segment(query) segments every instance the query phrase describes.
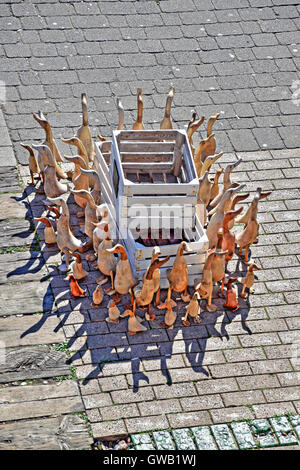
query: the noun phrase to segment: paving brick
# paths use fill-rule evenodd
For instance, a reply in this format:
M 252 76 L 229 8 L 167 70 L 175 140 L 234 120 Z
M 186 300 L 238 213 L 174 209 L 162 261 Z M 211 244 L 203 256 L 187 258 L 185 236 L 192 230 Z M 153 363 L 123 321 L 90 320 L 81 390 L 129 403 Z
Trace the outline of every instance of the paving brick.
M 255 413 L 255 417 L 258 418 L 263 418 L 270 417 L 278 415 L 283 415 L 288 414 L 290 413 L 295 414 L 296 411 L 292 403 L 288 402 L 279 402 L 270 404 L 253 405 L 253 412 Z
M 254 412 L 248 407 L 244 406 L 236 406 L 232 407 L 218 409 L 214 409 L 210 411 L 212 418 L 213 422 L 217 424 L 220 423 L 236 421 L 240 420 L 251 419 L 255 417 Z
M 171 428 L 176 428 L 187 427 L 212 424 L 212 422 L 208 412 L 206 411 L 193 411 L 195 412 L 176 413 L 167 415 L 169 423 Z
M 280 384 L 276 376 L 272 374 L 265 374 L 263 375 L 255 375 L 244 377 L 239 377 L 238 376 L 237 381 L 241 390 L 249 390 L 251 391 L 255 389 L 260 389 L 274 387 L 280 387 Z
M 165 416 L 161 415 L 162 416 L 154 416 L 139 418 L 129 418 L 125 419 L 126 426 L 129 433 L 135 433 L 153 430 L 154 429 L 165 429 L 169 427 L 168 422 Z

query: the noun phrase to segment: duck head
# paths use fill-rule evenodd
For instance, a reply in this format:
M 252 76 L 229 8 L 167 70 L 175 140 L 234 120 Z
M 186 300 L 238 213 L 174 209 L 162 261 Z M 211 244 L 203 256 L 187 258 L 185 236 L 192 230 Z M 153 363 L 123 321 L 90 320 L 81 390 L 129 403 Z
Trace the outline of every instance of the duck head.
M 130 316 L 132 319 L 135 315 L 133 311 L 128 309 L 128 310 L 125 311 L 121 316 L 121 318 L 126 318 L 124 317 Z
M 122 255 L 121 256 L 121 260 L 127 260 L 128 258 L 125 248 L 120 244 L 118 244 L 111 248 L 105 250 L 109 253 L 118 254 Z
M 156 269 L 158 269 L 170 259 L 170 256 L 167 256 L 167 257 L 161 260 L 157 259 L 154 260 L 151 264 L 147 273 L 146 278 L 147 279 L 152 279 L 153 274 Z

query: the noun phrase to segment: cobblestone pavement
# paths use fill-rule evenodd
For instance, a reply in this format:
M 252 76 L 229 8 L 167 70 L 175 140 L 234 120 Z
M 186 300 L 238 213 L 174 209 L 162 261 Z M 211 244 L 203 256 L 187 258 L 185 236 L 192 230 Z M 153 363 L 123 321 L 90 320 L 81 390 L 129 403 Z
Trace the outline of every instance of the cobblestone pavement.
M 92 439 L 163 429 L 175 429 L 300 413 L 299 360 L 299 245 L 299 135 L 297 123 L 299 109 L 291 100 L 291 84 L 297 77 L 297 34 L 299 8 L 295 3 L 282 0 L 202 1 L 121 2 L 108 1 L 96 2 L 1 2 L 1 78 L 6 84 L 6 100 L 0 116 L 0 198 L 2 205 L 0 255 L 0 353 L 6 350 L 6 363 L 0 365 L 0 420 L 0 448 L 89 448 Z M 234 173 L 234 181 L 245 182 L 251 197 L 258 186 L 273 193 L 259 205 L 260 236 L 258 244 L 252 247 L 252 256 L 263 269 L 257 273 L 255 292 L 248 301 L 240 301 L 241 309 L 234 314 L 223 311 L 221 299 L 214 299 L 219 308 L 216 314 L 203 313 L 201 324 L 183 328 L 180 320 L 184 306 L 179 302 L 176 327 L 168 332 L 160 327 L 161 311 L 146 333 L 131 338 L 126 332 L 126 319 L 114 326 L 105 322 L 106 308 L 92 309 L 90 304 L 97 274 L 91 263 L 83 262 L 90 275 L 82 284 L 90 295 L 81 301 L 70 299 L 68 287 L 57 267 L 60 259 L 55 249 L 45 249 L 42 229 L 36 230 L 32 219 L 44 213 L 43 198 L 30 185 L 27 165 L 16 168 L 15 153 L 20 163 L 27 163 L 27 156 L 19 147 L 19 141 L 37 141 L 43 137 L 31 114 L 40 109 L 47 113 L 57 140 L 60 135 L 70 136 L 80 124 L 80 93 L 87 90 L 94 137 L 99 130 L 109 137 L 116 121 L 112 92 L 122 97 L 128 125 L 135 120 L 136 88 L 141 85 L 145 95 L 144 121 L 150 126 L 160 120 L 170 82 L 177 87 L 172 114 L 177 128 L 186 125 L 193 107 L 204 116 L 224 110 L 216 124 L 217 149 L 227 151 L 220 161 L 222 165 L 242 157 L 243 161 Z M 77 235 L 82 236 L 75 213 L 76 209 L 70 196 L 71 223 Z M 241 264 L 236 256 L 228 267 L 230 272 L 241 272 Z

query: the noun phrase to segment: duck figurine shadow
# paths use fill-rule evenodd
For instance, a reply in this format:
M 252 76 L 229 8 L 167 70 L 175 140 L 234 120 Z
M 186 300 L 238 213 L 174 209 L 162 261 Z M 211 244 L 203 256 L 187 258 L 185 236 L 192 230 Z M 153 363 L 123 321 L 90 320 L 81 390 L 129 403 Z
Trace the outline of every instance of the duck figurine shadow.
M 81 97 L 82 113 L 82 125 L 77 131 L 76 135 L 80 140 L 85 147 L 89 162 L 93 162 L 95 153 L 94 145 L 88 121 L 88 112 L 87 97 L 86 93 L 82 93 Z
M 200 307 L 199 303 L 200 297 L 199 293 L 196 290 L 193 295 L 189 303 L 186 307 L 186 312 L 184 317 L 182 320 L 182 324 L 185 326 L 190 326 L 190 321 L 188 321 L 188 317 L 192 318 L 194 323 L 196 324 L 200 324 L 201 320 L 200 319 Z
M 26 149 L 29 153 L 28 164 L 29 162 L 29 168 L 31 179 L 30 185 L 35 185 L 34 176 L 36 174 L 38 179 L 41 179 L 41 172 L 36 158 L 32 147 L 29 145 L 22 143 L 20 143 L 21 146 Z
M 148 311 L 146 314 L 146 320 L 153 321 L 156 317 L 151 311 L 151 303 L 153 299 L 157 285 L 153 277 L 154 273 L 170 259 L 170 256 L 168 256 L 162 260 L 156 259 L 153 260 L 145 273 L 143 281 L 130 289 L 130 293 L 133 294 L 134 299 L 136 307 L 148 307 Z
M 143 89 L 139 88 L 137 90 L 137 109 L 138 107 L 137 114 L 137 118 L 133 125 L 132 129 L 135 130 L 144 130 L 143 117 L 143 99 L 142 90 Z
M 254 263 L 250 263 L 248 269 L 246 276 L 241 280 L 243 286 L 242 289 L 240 296 L 241 297 L 245 299 L 247 299 L 249 295 L 249 293 L 254 293 L 254 290 L 252 289 L 255 279 L 254 270 L 259 270 L 263 269 Z M 244 292 L 247 288 L 248 292 Z
M 160 124 L 160 129 L 173 129 L 172 121 L 171 120 L 170 116 L 171 112 L 171 107 L 173 99 L 174 93 L 174 87 L 171 87 L 168 94 L 165 107 L 165 112 L 164 117 Z

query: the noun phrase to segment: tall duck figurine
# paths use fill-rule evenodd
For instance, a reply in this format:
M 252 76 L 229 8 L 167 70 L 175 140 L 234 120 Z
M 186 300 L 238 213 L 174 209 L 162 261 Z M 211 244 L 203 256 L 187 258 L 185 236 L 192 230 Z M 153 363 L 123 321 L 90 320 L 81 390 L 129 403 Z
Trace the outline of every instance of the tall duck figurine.
M 75 164 L 75 172 L 79 175 L 73 180 L 75 190 L 78 191 L 82 190 L 89 191 L 89 176 L 80 171 L 80 167 L 87 170 L 88 168 L 83 158 L 78 155 L 76 156 L 65 156 L 66 160 Z M 79 207 L 84 209 L 76 214 L 78 218 L 83 218 L 85 213 L 85 208 L 87 204 L 87 200 L 77 193 L 74 193 L 74 198 L 75 202 Z
M 38 151 L 39 160 L 44 162 L 43 168 L 44 178 L 44 191 L 48 199 L 49 198 L 58 197 L 68 192 L 68 186 L 58 181 L 57 177 L 56 168 L 56 164 L 52 153 L 49 147 L 45 145 L 36 145 L 32 144 L 33 149 Z
M 207 300 L 207 304 L 206 309 L 210 312 L 215 312 L 218 307 L 212 303 L 213 284 L 213 280 L 212 263 L 217 257 L 225 255 L 225 252 L 212 251 L 214 252 L 210 252 L 206 260 L 203 270 L 201 283 L 198 283 L 195 287 L 196 291 L 199 293 L 200 297 Z
M 262 193 L 262 188 L 257 188 L 257 192 L 254 197 L 250 205 L 247 209 L 245 213 L 235 222 L 240 223 L 242 223 L 246 225 L 249 221 L 251 216 L 252 206 L 251 208 L 252 204 L 256 205 L 257 204 L 256 200 L 258 192 L 259 194 L 259 200 L 263 199 L 269 196 L 272 192 L 272 191 Z
M 56 235 L 53 227 L 48 217 L 41 217 L 39 218 L 34 218 L 34 220 L 35 220 L 44 224 L 45 224 L 44 235 L 44 239 L 47 247 L 51 247 L 56 245 Z
M 201 320 L 199 316 L 200 312 L 200 308 L 199 304 L 200 296 L 198 292 L 194 292 L 194 293 L 190 302 L 186 307 L 186 312 L 185 316 L 182 321 L 183 326 L 190 326 L 190 321 L 187 320 L 188 316 L 189 316 L 194 319 L 193 320 L 195 324 L 199 324 Z
M 224 170 L 224 168 L 219 168 L 216 173 L 212 184 L 210 198 L 210 202 L 213 200 L 218 196 L 220 188 L 219 187 L 219 179 Z
M 230 208 L 230 211 L 234 211 L 235 209 L 236 204 L 248 198 L 249 197 L 249 193 L 242 195 L 236 195 L 232 200 Z M 234 224 L 234 218 L 237 216 L 235 216 L 229 220 L 228 223 L 228 228 L 231 230 L 233 228 Z
M 131 268 L 130 263 L 125 249 L 122 244 L 117 244 L 112 248 L 106 249 L 107 252 L 112 254 L 116 253 L 120 253 L 120 258 L 116 266 L 116 272 L 114 282 L 114 286 L 116 293 L 115 301 L 116 303 L 120 302 L 120 294 L 125 295 L 129 293 L 131 288 L 137 283 L 133 277 Z M 133 294 L 131 294 L 131 306 L 133 302 Z
M 254 271 L 255 270 L 259 270 L 263 269 L 254 263 L 251 263 L 248 268 L 248 270 L 246 275 L 242 280 L 243 287 L 240 296 L 245 299 L 248 298 L 248 293 L 244 292 L 247 287 L 249 293 L 254 293 L 254 291 L 252 288 L 253 285 L 255 280 Z
M 71 252 L 82 249 L 83 243 L 77 238 L 73 234 L 70 229 L 69 220 L 70 216 L 69 215 L 69 210 L 65 201 L 61 196 L 56 198 L 48 198 L 51 203 L 61 207 L 62 210 L 59 218 L 57 221 L 57 235 L 56 235 L 58 247 L 62 253 L 66 247 Z
M 240 207 L 238 210 L 232 211 L 227 212 L 224 216 L 222 225 L 223 231 L 222 250 L 227 252 L 225 257 L 225 261 L 227 262 L 231 260 L 234 254 L 235 246 L 235 234 L 229 230 L 229 223 L 234 220 L 235 217 L 239 215 L 242 211 L 244 207 Z
M 226 251 L 223 251 L 222 247 L 223 241 L 223 230 L 219 228 L 217 235 L 218 241 L 214 252 L 220 255 L 215 257 L 214 257 L 212 261 L 211 267 L 212 273 L 212 279 L 213 283 L 222 282 L 221 287 L 220 296 L 222 296 L 225 283 L 225 273 L 226 255 Z
M 243 231 L 236 236 L 236 243 L 239 247 L 238 255 L 242 258 L 243 257 L 242 253 L 244 248 L 245 250 L 244 259 L 244 263 L 248 263 L 248 259 L 249 249 L 252 243 L 256 241 L 258 237 L 259 228 L 259 224 L 257 220 L 258 204 L 260 197 L 261 192 L 261 188 L 257 188 L 256 194 L 250 206 L 251 208 L 250 217 Z
M 137 90 L 137 105 L 138 109 L 137 114 L 137 118 L 132 128 L 134 130 L 144 130 L 143 117 L 143 99 L 142 90 L 143 89 L 139 88 Z
M 181 297 L 184 302 L 190 302 L 190 296 L 187 291 L 188 283 L 188 270 L 187 263 L 184 257 L 184 252 L 188 253 L 190 250 L 186 242 L 182 241 L 178 248 L 176 257 L 171 270 L 168 270 L 168 275 L 169 287 L 168 291 L 167 298 L 164 304 L 158 306 L 159 309 L 165 308 L 165 304 L 169 302 L 171 306 L 176 306 L 176 302 L 171 299 L 172 290 L 178 293 L 182 293 Z
M 207 221 L 207 207 L 209 203 L 211 191 L 211 182 L 209 177 L 209 173 L 207 170 L 200 179 L 199 177 L 199 188 L 197 198 L 197 206 L 196 210 L 199 220 L 203 227 L 206 225 Z
M 225 213 L 225 208 L 227 203 L 232 197 L 235 193 L 241 190 L 245 187 L 245 183 L 238 186 L 239 187 L 229 189 L 224 193 L 218 206 L 216 211 L 211 218 L 208 225 L 206 233 L 209 240 L 209 248 L 216 246 L 217 240 L 217 232 L 222 226 L 223 221 Z
M 37 174 L 39 179 L 41 178 L 40 169 L 36 158 L 33 150 L 31 146 L 23 143 L 20 143 L 21 146 L 26 149 L 29 153 L 29 168 L 31 179 L 31 180 L 30 184 L 33 185 L 35 184 L 34 177 L 35 174 Z
M 88 113 L 87 98 L 86 93 L 82 93 L 81 97 L 82 111 L 82 125 L 77 131 L 77 136 L 83 144 L 86 150 L 88 156 L 88 160 L 93 163 L 95 153 L 93 139 L 92 141 L 91 131 L 88 122 Z
M 217 207 L 226 191 L 231 188 L 237 187 L 239 185 L 236 183 L 232 183 L 231 180 L 231 174 L 234 169 L 242 162 L 241 158 L 236 161 L 236 162 L 226 165 L 224 173 L 223 186 L 223 191 L 219 192 L 219 193 L 215 198 L 215 199 L 210 202 L 210 208 L 214 208 L 210 211 L 209 215 L 213 215 L 217 209 Z M 225 208 L 225 212 L 226 212 L 230 209 L 231 199 L 226 202 Z
M 99 271 L 103 274 L 103 278 L 99 280 L 100 284 L 103 284 L 107 282 L 107 276 L 110 276 L 111 282 L 111 288 L 105 289 L 106 293 L 109 294 L 114 293 L 114 275 L 116 271 L 117 261 L 115 255 L 107 250 L 112 249 L 113 245 L 110 235 L 109 226 L 107 222 L 103 222 L 98 226 L 105 232 L 105 238 L 100 242 L 98 246 L 97 260 L 97 264 Z
M 200 177 L 206 172 L 204 171 L 210 170 L 211 166 L 220 158 L 222 157 L 223 153 L 224 152 L 220 152 L 219 154 L 208 156 L 202 164 L 201 166 L 200 173 L 198 176 Z
M 160 124 L 160 129 L 172 129 L 173 127 L 172 122 L 170 117 L 171 107 L 173 99 L 174 93 L 174 87 L 171 87 L 169 91 L 168 96 L 166 101 L 165 112 L 164 117 Z
M 65 143 L 76 147 L 78 152 L 78 154 L 84 161 L 86 165 L 86 168 L 89 168 L 89 161 L 87 152 L 83 144 L 79 138 L 75 136 L 71 138 L 64 138 L 60 139 Z M 71 175 L 72 182 L 74 182 L 76 179 L 80 174 L 80 165 L 75 163 L 75 168 Z
M 168 256 L 162 260 L 156 259 L 152 261 L 145 274 L 142 284 L 142 286 L 140 282 L 137 286 L 135 286 L 129 291 L 134 293 L 133 294 L 135 298 L 136 306 L 148 306 L 148 311 L 145 318 L 149 321 L 153 321 L 156 317 L 151 311 L 151 303 L 153 299 L 155 292 L 156 284 L 153 278 L 154 273 L 164 264 L 171 258 Z
M 195 153 L 195 148 L 193 139 L 193 135 L 203 123 L 205 119 L 204 115 L 202 117 L 198 119 L 197 113 L 193 112 L 191 121 L 189 122 L 187 130 L 187 135 L 193 157 Z

